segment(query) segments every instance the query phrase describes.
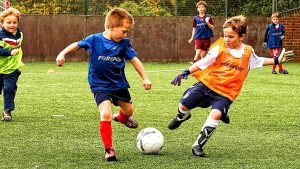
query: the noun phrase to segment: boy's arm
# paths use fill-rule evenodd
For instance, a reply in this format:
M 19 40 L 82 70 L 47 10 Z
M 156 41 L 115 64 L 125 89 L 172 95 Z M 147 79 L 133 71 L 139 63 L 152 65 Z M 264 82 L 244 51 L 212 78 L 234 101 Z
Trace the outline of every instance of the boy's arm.
M 149 80 L 144 68 L 144 67 L 140 60 L 136 57 L 134 57 L 134 58 L 129 61 L 133 64 L 133 65 L 135 69 L 138 73 L 142 79 L 144 88 L 146 89 L 144 90 L 148 90 L 151 89 L 152 84 L 150 80 Z
M 266 49 L 267 48 L 267 44 L 269 31 L 269 27 L 267 27 L 264 38 L 264 44 L 263 42 L 262 47 Z
M 213 21 L 212 21 L 211 17 L 207 17 L 205 20 L 208 27 L 213 31 L 214 29 Z
M 190 43 L 193 41 L 195 33 L 195 27 L 193 27 L 191 37 L 188 41 Z
M 264 60 L 263 65 L 267 65 L 280 64 L 288 61 L 293 59 L 294 55 L 293 51 L 286 51 L 284 47 L 279 55 L 277 57 L 273 58 L 264 58 Z
M 63 65 L 65 61 L 65 56 L 71 53 L 73 53 L 80 49 L 79 45 L 78 47 L 78 42 L 75 42 L 73 43 L 68 46 L 63 50 L 60 52 L 56 59 L 57 65 L 59 66 L 63 66 Z
M 0 56 L 14 56 L 18 54 L 19 50 L 19 48 L 15 48 L 10 50 L 2 48 L 1 46 L 0 48 Z
M 191 75 L 199 70 L 203 70 L 207 68 L 209 66 L 213 64 L 216 60 L 217 56 L 218 56 L 220 47 L 219 46 L 215 46 L 210 50 L 204 58 L 198 61 L 189 67 L 188 69 L 184 70 L 175 77 L 171 82 L 172 85 L 176 86 L 176 85 L 180 86 L 181 84 L 181 80 L 183 79 L 187 79 L 190 73 Z

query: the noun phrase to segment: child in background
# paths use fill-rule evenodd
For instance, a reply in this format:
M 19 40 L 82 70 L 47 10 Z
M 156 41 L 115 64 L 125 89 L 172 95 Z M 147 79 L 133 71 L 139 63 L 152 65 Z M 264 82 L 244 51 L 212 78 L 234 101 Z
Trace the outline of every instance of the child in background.
M 282 42 L 285 37 L 285 31 L 284 26 L 280 23 L 279 22 L 279 14 L 277 13 L 273 13 L 271 17 L 272 23 L 268 25 L 267 29 L 266 29 L 263 47 L 267 48 L 266 47 L 270 49 L 270 55 L 273 59 L 275 57 L 281 52 L 282 48 Z M 284 69 L 283 68 L 282 64 L 278 64 L 279 69 L 279 73 L 284 74 L 288 74 L 288 71 Z M 272 68 L 272 74 L 277 74 L 276 70 L 276 65 L 274 64 Z
M 4 103 L 3 116 L 1 120 L 5 122 L 9 122 L 12 121 L 12 112 L 15 108 L 15 102 L 14 102 L 17 90 L 17 82 L 19 77 L 21 73 L 18 69 L 23 65 L 22 61 L 22 51 L 21 46 L 23 38 L 23 34 L 18 28 L 20 17 L 20 12 L 14 8 L 10 7 L 4 11 L 0 15 L 2 27 L 0 33 L 0 94 L 3 92 Z
M 113 8 L 107 15 L 105 19 L 105 31 L 103 32 L 91 35 L 80 41 L 72 43 L 62 51 L 61 51 L 56 60 L 58 66 L 62 66 L 64 63 L 66 55 L 74 52 L 82 48 L 89 51 L 89 61 L 88 80 L 100 113 L 99 131 L 102 138 L 105 151 L 104 159 L 107 161 L 116 161 L 116 156 L 115 151 L 112 145 L 112 132 L 111 121 L 112 119 L 125 125 L 130 128 L 138 128 L 138 123 L 131 117 L 133 113 L 133 107 L 130 94 L 128 88 L 130 87 L 128 82 L 126 79 L 124 70 L 125 68 L 125 60 L 129 60 L 133 65 L 135 69 L 139 74 L 141 76 L 144 88 L 147 90 L 151 89 L 151 83 L 147 76 L 147 75 L 141 62 L 136 56 L 137 54 L 132 47 L 130 41 L 126 36 L 131 29 L 134 23 L 134 19 L 126 10 L 119 8 Z M 116 106 L 120 107 L 119 113 L 112 116 L 112 110 L 111 106 L 112 102 Z
M 213 37 L 213 33 L 214 25 L 211 16 L 207 15 L 206 13 L 207 3 L 204 1 L 199 1 L 196 5 L 197 10 L 199 14 L 193 18 L 193 26 L 191 38 L 187 41 L 190 43 L 195 39 L 195 48 L 196 54 L 195 54 L 193 62 L 195 62 L 204 57 L 210 46 L 210 38 Z
M 216 129 L 220 120 L 227 124 L 231 122 L 230 121 L 228 114 L 229 107 L 239 94 L 242 88 L 244 82 L 250 70 L 255 68 L 259 68 L 265 65 L 279 64 L 285 61 L 285 55 L 281 54 L 279 57 L 271 58 L 258 57 L 255 53 L 252 47 L 243 43 L 246 36 L 247 27 L 246 18 L 242 16 L 237 16 L 229 19 L 224 23 L 223 30 L 224 38 L 219 38 L 212 46 L 205 58 L 198 61 L 175 77 L 171 84 L 176 85 L 180 85 L 182 79 L 187 79 L 189 74 L 193 74 L 194 76 L 199 82 L 187 89 L 180 101 L 177 116 L 170 121 L 168 128 L 172 130 L 178 128 L 181 124 L 183 122 L 191 118 L 190 111 L 195 108 L 198 107 L 206 108 L 212 106 L 209 116 L 201 129 L 198 137 L 192 146 L 192 152 L 194 156 L 205 157 L 206 155 L 203 150 L 205 144 Z

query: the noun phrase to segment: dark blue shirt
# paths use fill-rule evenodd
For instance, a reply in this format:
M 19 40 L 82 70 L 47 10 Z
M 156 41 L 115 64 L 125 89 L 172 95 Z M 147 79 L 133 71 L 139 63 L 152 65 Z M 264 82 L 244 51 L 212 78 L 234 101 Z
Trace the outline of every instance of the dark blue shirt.
M 267 42 L 267 46 L 269 49 L 276 48 L 282 48 L 282 41 L 281 37 L 284 36 L 285 32 L 284 26 L 281 24 L 279 24 L 278 28 L 275 28 L 275 26 L 272 22 L 272 24 L 269 24 L 265 34 L 265 37 L 264 42 Z
M 210 16 L 206 15 L 204 17 L 196 16 L 194 17 L 193 22 L 193 27 L 195 27 L 195 30 L 194 39 L 208 39 L 212 37 L 213 37 L 213 33 L 211 29 L 210 29 L 206 23 L 205 19 Z
M 103 33 L 99 33 L 97 34 L 93 34 L 78 42 L 79 47 L 83 48 L 89 52 L 88 80 L 90 85 L 90 87 L 93 93 L 100 91 L 113 91 L 122 89 L 126 89 L 130 87 L 125 75 L 124 68 L 125 70 L 125 60 L 130 60 L 134 58 L 137 54 L 132 47 L 128 38 L 123 39 L 119 43 L 112 40 L 106 39 L 103 35 Z

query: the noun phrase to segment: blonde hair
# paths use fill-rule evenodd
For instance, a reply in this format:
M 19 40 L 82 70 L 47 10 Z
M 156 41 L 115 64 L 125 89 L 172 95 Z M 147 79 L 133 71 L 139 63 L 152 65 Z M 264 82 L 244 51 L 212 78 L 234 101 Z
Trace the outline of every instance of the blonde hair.
M 271 18 L 275 18 L 275 17 L 279 18 L 279 13 L 277 12 L 273 13 L 272 12 Z
M 4 18 L 8 17 L 6 16 L 10 16 L 12 15 L 18 18 L 18 22 L 20 19 L 20 11 L 12 7 L 9 8 L 5 10 L 6 11 L 1 12 L 0 16 L 1 22 L 2 23 L 4 22 Z
M 104 25 L 106 30 L 112 27 L 119 27 L 123 26 L 123 20 L 125 20 L 125 19 L 129 21 L 129 23 L 134 24 L 134 20 L 130 13 L 125 10 L 126 9 L 119 8 L 115 8 L 111 10 L 110 10 L 106 16 L 105 19 L 105 23 Z
M 197 9 L 199 5 L 203 5 L 206 9 L 207 7 L 207 3 L 204 1 L 199 1 L 196 5 Z
M 223 26 L 223 29 L 227 28 L 231 28 L 236 32 L 237 32 L 240 37 L 243 35 L 241 34 L 246 34 L 247 28 L 246 16 L 245 18 L 243 15 L 238 15 L 240 16 L 235 16 L 226 20 Z

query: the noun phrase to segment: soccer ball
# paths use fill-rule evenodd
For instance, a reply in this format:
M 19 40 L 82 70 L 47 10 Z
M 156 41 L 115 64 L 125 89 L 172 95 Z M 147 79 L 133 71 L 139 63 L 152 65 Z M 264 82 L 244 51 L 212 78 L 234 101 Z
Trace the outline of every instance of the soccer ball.
M 155 154 L 159 152 L 162 148 L 164 143 L 164 139 L 162 134 L 158 129 L 150 127 L 146 128 L 143 128 L 145 129 L 141 130 L 137 137 L 137 147 L 140 152 L 144 154 Z

